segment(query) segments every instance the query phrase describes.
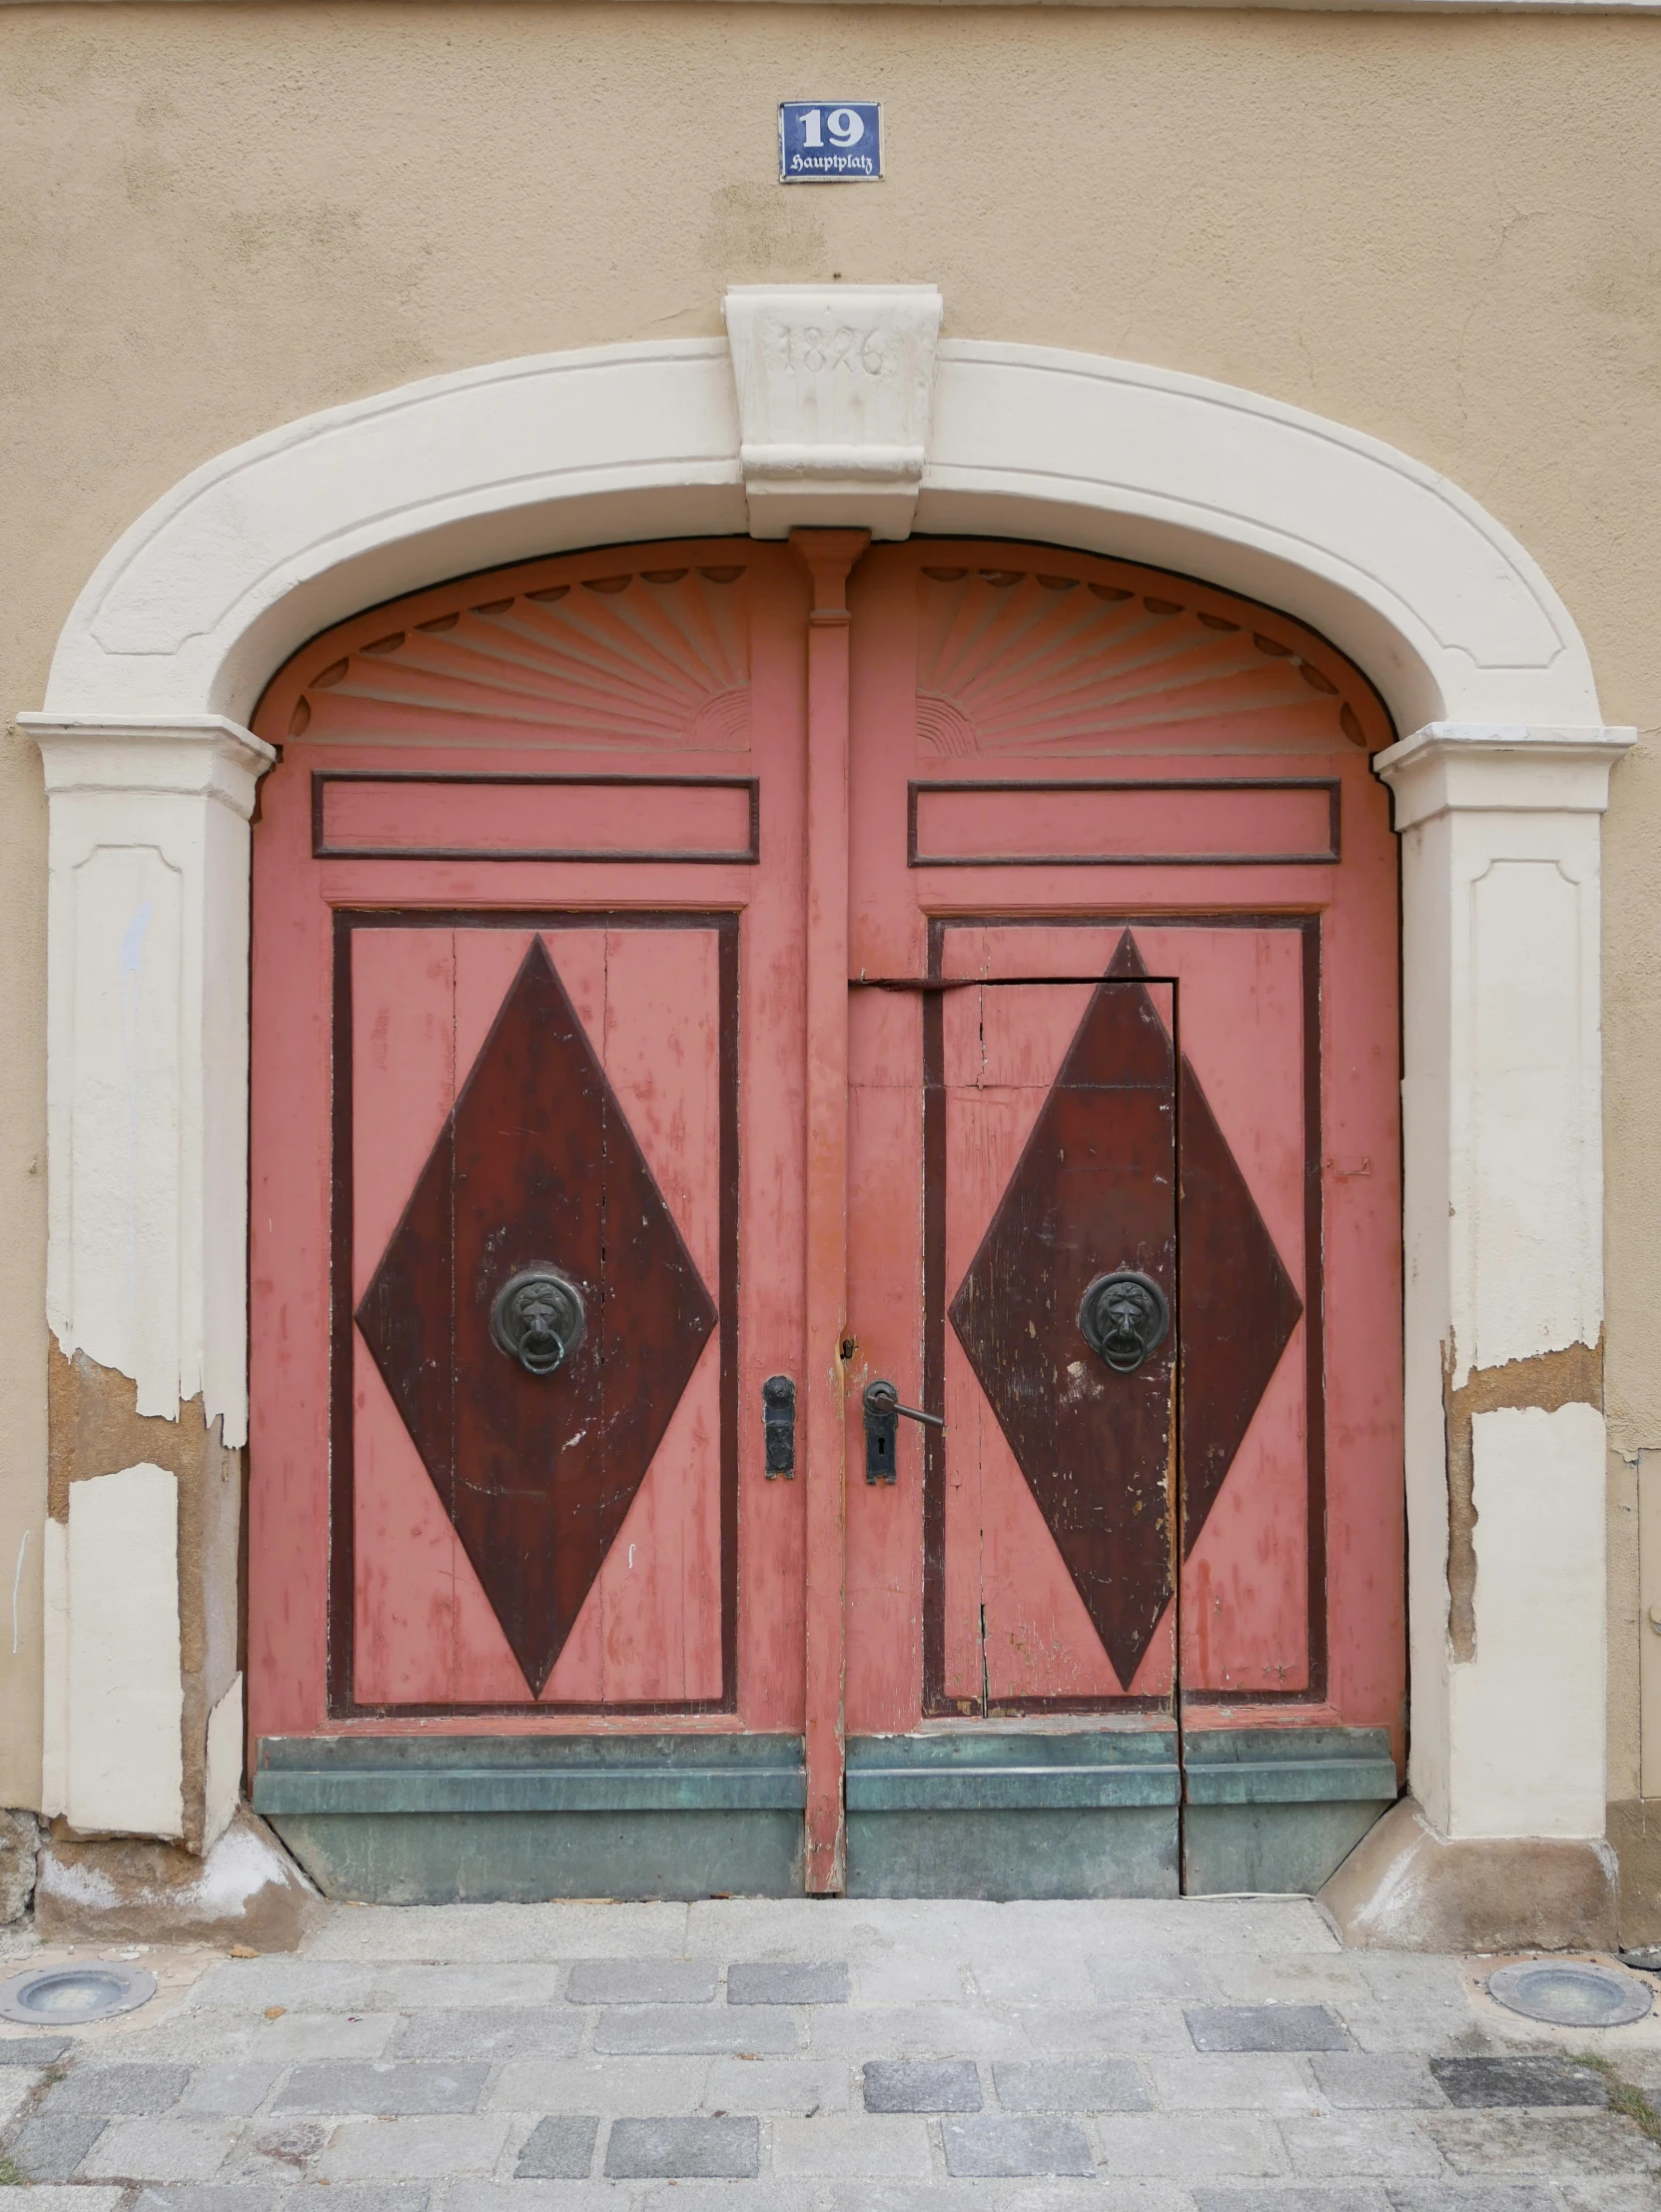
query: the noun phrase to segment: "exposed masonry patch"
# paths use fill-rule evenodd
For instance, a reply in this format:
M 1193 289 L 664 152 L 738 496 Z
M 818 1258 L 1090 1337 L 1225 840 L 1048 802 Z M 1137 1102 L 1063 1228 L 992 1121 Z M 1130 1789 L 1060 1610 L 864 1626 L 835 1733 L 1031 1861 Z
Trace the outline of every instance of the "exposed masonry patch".
M 1577 1402 L 1601 1408 L 1603 1393 L 1603 1335 L 1594 1346 L 1583 1343 L 1473 1371 L 1466 1382 L 1454 1388 L 1455 1354 L 1447 1344 L 1442 1350 L 1448 1503 L 1448 1636 L 1453 1660 L 1466 1664 L 1475 1661 L 1476 1514 L 1473 1481 L 1473 1419 L 1478 1413 L 1534 1409 L 1552 1413 Z
M 99 1364 L 82 1350 L 66 1357 L 53 1340 L 48 1345 L 49 1435 L 48 1515 L 61 1524 L 68 1524 L 70 1487 L 144 1462 L 174 1475 L 178 1484 L 178 1575 L 183 1693 L 182 1756 L 185 1848 L 200 1853 L 205 1834 L 207 1739 L 209 1718 L 236 1678 L 240 1666 L 239 1556 L 243 1510 L 244 1452 L 224 1445 L 222 1419 L 207 1422 L 202 1396 L 181 1403 L 177 1420 L 137 1413 L 137 1386 L 129 1377 Z

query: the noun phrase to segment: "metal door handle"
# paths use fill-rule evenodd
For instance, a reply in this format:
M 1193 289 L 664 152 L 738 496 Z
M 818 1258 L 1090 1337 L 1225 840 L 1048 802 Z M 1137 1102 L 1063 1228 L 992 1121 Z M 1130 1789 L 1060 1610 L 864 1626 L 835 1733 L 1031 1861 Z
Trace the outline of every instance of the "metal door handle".
M 766 1479 L 770 1481 L 781 1475 L 793 1480 L 795 1468 L 796 1385 L 790 1377 L 777 1374 L 767 1377 L 762 1386 L 765 1470 Z
M 866 1477 L 868 1484 L 896 1482 L 897 1419 L 902 1416 L 944 1431 L 946 1424 L 941 1416 L 899 1403 L 896 1385 L 880 1377 L 867 1384 L 862 1399 L 867 1443 Z

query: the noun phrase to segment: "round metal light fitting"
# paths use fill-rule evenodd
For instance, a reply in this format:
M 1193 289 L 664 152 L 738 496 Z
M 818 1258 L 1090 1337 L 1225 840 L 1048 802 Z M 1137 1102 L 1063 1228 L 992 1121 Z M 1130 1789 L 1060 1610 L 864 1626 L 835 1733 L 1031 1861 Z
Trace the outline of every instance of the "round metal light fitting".
M 139 2008 L 155 1994 L 158 1985 L 154 1973 L 125 1963 L 103 1960 L 91 1960 L 74 1964 L 31 1969 L 0 1984 L 0 2017 L 30 2025 L 73 2026 L 101 2020 Z
M 1499 1968 L 1488 1978 L 1488 1993 L 1508 2009 L 1534 2020 L 1574 2028 L 1609 2027 L 1628 2024 L 1645 2016 L 1651 2008 L 1651 1991 L 1627 1973 L 1581 1961 L 1527 1961 Z

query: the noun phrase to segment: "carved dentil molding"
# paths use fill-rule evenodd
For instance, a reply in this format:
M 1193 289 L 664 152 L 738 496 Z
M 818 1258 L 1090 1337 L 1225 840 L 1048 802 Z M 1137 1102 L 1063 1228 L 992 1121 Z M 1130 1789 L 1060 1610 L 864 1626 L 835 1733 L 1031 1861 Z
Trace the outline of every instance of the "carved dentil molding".
M 910 533 L 927 451 L 942 299 L 933 286 L 738 287 L 726 292 L 724 306 L 740 415 L 740 459 L 753 535 L 783 539 L 794 526 L 868 527 L 878 539 L 902 539 Z

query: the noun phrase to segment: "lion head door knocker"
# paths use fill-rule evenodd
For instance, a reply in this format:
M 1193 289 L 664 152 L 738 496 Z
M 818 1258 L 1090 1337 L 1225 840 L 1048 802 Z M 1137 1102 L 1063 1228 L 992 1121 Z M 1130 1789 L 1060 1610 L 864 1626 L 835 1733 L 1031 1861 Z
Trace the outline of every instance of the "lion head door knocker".
M 549 1375 L 557 1371 L 581 1344 L 585 1331 L 585 1305 L 578 1287 L 554 1268 L 541 1266 L 515 1273 L 498 1291 L 491 1305 L 489 1322 L 491 1338 L 499 1349 L 533 1375 Z
M 1159 1285 L 1147 1275 L 1129 1269 L 1097 1277 L 1086 1291 L 1080 1308 L 1079 1325 L 1088 1343 L 1113 1370 L 1122 1374 L 1136 1371 L 1164 1340 L 1170 1327 L 1169 1303 Z

